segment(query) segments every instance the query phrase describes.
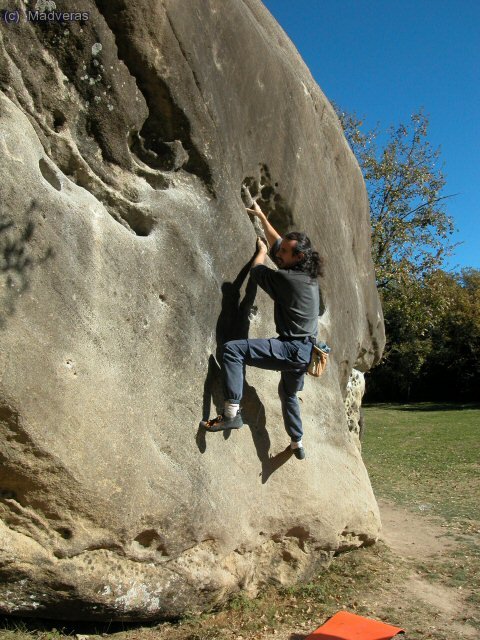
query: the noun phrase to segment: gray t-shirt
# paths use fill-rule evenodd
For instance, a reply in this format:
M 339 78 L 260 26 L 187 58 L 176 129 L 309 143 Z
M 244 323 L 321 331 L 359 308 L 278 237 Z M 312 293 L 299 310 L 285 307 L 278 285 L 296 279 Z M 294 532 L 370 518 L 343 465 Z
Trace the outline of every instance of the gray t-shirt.
M 274 320 L 279 337 L 302 338 L 317 335 L 320 300 L 318 282 L 303 271 L 291 269 L 281 269 L 275 270 L 263 265 L 257 265 L 250 270 L 251 278 L 274 300 Z M 278 239 L 271 248 L 270 255 L 273 261 L 283 239 Z

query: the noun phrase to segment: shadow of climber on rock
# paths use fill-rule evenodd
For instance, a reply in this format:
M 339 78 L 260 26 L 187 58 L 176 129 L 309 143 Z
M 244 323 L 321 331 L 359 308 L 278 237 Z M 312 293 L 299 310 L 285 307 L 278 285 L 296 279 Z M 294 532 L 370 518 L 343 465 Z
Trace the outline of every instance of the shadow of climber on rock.
M 220 413 L 223 407 L 224 397 L 221 368 L 218 363 L 222 361 L 223 349 L 224 344 L 229 341 L 248 338 L 251 314 L 256 310 L 254 303 L 257 291 L 257 285 L 249 277 L 241 300 L 241 289 L 248 276 L 254 256 L 246 265 L 242 268 L 233 282 L 224 282 L 221 287 L 222 299 L 221 311 L 216 324 L 216 354 L 209 357 L 208 370 L 204 385 L 202 417 L 208 419 L 212 400 L 216 410 Z M 258 458 L 263 463 L 269 460 L 270 441 L 266 427 L 266 421 L 265 410 L 254 387 L 245 382 L 242 403 L 242 410 L 245 421 L 251 431 Z M 196 438 L 198 448 L 202 453 L 206 450 L 205 429 L 199 427 Z M 229 439 L 231 431 L 224 431 L 224 438 Z

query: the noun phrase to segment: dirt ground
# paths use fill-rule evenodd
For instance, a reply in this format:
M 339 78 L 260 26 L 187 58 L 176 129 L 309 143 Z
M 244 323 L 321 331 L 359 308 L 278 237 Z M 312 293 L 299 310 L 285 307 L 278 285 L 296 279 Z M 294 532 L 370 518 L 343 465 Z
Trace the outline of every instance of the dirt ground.
M 441 526 L 440 519 L 418 515 L 399 506 L 384 500 L 379 500 L 383 528 L 381 539 L 397 557 L 403 561 L 409 569 L 407 577 L 401 584 L 399 590 L 395 580 L 381 592 L 372 593 L 379 611 L 391 610 L 395 615 L 395 624 L 401 624 L 401 610 L 407 612 L 410 607 L 422 610 L 426 604 L 431 619 L 435 621 L 435 627 L 431 627 L 429 639 L 448 637 L 452 640 L 480 639 L 480 631 L 464 621 L 472 614 L 471 607 L 466 601 L 468 593 L 465 589 L 458 589 L 439 584 L 435 584 L 422 577 L 416 569 L 417 563 L 429 558 L 440 557 L 445 553 L 449 553 L 455 548 L 455 540 L 446 536 L 445 528 Z M 280 640 L 304 640 L 312 630 L 306 631 L 302 627 L 287 631 L 280 631 L 274 636 Z M 412 636 L 407 627 L 405 635 L 401 634 L 397 637 L 407 639 Z M 385 622 L 391 621 L 382 616 Z
M 455 547 L 454 539 L 445 537 L 445 528 L 440 525 L 440 520 L 436 521 L 432 518 L 427 519 L 386 501 L 379 501 L 383 526 L 382 539 L 394 553 L 413 565 L 417 562 L 429 557 L 440 556 L 444 553 L 450 553 Z M 412 572 L 405 584 L 406 600 L 420 600 L 431 607 L 438 617 L 438 628 L 451 633 L 452 639 L 480 638 L 480 631 L 462 621 L 471 614 L 471 606 L 466 602 L 467 590 L 460 588 L 455 588 L 433 583 L 419 576 L 412 567 Z

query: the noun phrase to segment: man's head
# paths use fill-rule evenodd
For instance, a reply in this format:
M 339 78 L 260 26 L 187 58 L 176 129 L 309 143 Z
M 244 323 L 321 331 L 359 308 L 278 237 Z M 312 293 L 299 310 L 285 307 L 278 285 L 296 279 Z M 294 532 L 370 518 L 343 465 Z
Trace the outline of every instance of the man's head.
M 280 269 L 294 269 L 303 271 L 307 273 L 313 278 L 323 275 L 323 260 L 316 251 L 313 250 L 310 240 L 306 234 L 301 232 L 290 232 L 284 236 L 275 257 L 275 262 Z
M 297 251 L 298 240 L 284 237 L 275 256 L 275 261 L 280 269 L 291 269 L 299 264 L 304 258 L 304 253 Z

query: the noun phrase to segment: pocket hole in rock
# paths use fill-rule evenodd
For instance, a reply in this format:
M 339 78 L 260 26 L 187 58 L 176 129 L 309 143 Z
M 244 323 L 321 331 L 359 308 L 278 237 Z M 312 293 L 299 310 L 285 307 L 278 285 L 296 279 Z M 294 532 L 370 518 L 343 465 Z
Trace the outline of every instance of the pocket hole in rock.
M 143 532 L 136 536 L 134 540 L 143 547 L 147 549 L 151 549 L 159 553 L 163 556 L 167 556 L 169 555 L 163 542 L 160 536 L 155 530 L 151 529 Z
M 58 110 L 54 110 L 53 113 L 53 127 L 56 132 L 58 132 L 62 129 L 66 122 L 66 118 L 64 114 Z
M 61 191 L 61 183 L 57 175 L 50 165 L 46 162 L 44 158 L 39 159 L 39 168 L 45 180 L 58 191 Z
M 63 538 L 67 540 L 72 538 L 73 537 L 73 533 L 69 528 L 65 527 L 61 527 L 56 530 L 59 535 Z

